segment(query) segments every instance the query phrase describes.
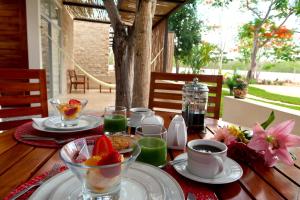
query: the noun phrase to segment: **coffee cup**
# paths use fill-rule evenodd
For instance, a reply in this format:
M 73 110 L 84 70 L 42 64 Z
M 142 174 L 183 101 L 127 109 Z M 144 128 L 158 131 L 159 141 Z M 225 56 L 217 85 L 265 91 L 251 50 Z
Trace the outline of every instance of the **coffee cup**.
M 136 108 L 132 108 L 130 109 L 131 113 L 130 118 L 130 125 L 133 127 L 141 126 L 141 121 L 146 117 L 151 116 L 153 115 L 153 111 L 151 109 L 140 107 Z
M 213 140 L 198 139 L 188 142 L 187 147 L 188 160 L 187 161 L 187 169 L 193 174 L 200 177 L 205 178 L 213 178 L 222 172 L 224 168 L 224 163 L 227 158 L 227 146 L 223 143 Z

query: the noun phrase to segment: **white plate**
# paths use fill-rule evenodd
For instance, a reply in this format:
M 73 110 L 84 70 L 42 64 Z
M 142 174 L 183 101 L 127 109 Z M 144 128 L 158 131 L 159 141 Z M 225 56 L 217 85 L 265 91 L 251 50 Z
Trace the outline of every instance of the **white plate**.
M 184 200 L 184 194 L 182 190 L 178 184 L 170 175 L 156 167 L 146 164 L 135 162 L 128 170 L 122 183 L 121 196 L 120 200 Z M 69 169 L 64 172 L 55 176 L 47 181 L 34 192 L 29 199 L 30 200 L 51 199 L 49 200 L 64 199 L 77 199 L 81 191 L 81 187 L 79 182 Z
M 97 127 L 103 124 L 103 119 L 104 118 L 95 116 L 89 115 L 84 115 L 80 117 L 80 120 L 84 121 L 84 123 L 87 123 L 87 126 L 80 128 L 72 127 L 71 129 L 69 128 L 65 128 L 55 129 L 46 127 L 45 124 L 46 121 L 50 121 L 47 119 L 49 118 L 45 119 L 44 123 L 39 123 L 39 125 L 35 124 L 37 123 L 32 123 L 32 127 L 37 130 L 45 132 L 58 133 L 63 133 L 78 132 L 92 129 Z M 53 117 L 48 117 L 50 118 L 54 118 L 55 121 L 55 118 Z
M 72 126 L 65 126 L 67 127 L 61 126 L 61 122 L 60 117 L 51 117 L 47 118 L 44 122 L 44 125 L 46 128 L 58 130 L 77 130 L 85 128 L 89 126 L 89 121 L 83 116 L 78 119 L 78 123 L 76 125 Z
M 198 182 L 213 184 L 224 184 L 233 182 L 237 180 L 242 176 L 243 172 L 243 171 L 239 164 L 233 160 L 229 158 L 227 158 L 224 164 L 224 170 L 219 174 L 213 178 L 203 178 L 195 175 L 189 172 L 187 168 L 187 161 L 181 162 L 177 164 L 174 165 L 175 170 L 180 174 L 185 177 Z M 173 160 L 183 159 L 187 159 L 187 153 L 184 153 L 179 155 Z

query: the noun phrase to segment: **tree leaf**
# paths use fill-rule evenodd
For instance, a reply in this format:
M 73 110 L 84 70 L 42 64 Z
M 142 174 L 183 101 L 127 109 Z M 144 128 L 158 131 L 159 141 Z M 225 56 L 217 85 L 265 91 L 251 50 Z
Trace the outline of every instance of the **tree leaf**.
M 275 116 L 274 111 L 272 111 L 267 120 L 261 124 L 262 128 L 265 129 L 275 120 Z

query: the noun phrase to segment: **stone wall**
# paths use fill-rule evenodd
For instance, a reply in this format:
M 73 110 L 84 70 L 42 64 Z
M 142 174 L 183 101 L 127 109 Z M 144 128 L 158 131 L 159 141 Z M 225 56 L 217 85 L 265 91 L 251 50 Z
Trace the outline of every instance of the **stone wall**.
M 62 40 L 63 46 L 63 63 L 62 78 L 63 76 L 62 83 L 62 93 L 66 93 L 68 86 L 67 88 L 68 78 L 67 73 L 67 69 L 73 69 L 74 67 L 73 58 L 73 46 L 74 42 L 73 41 L 73 20 L 64 6 L 62 6 L 62 19 L 61 24 L 62 36 L 63 42 Z
M 109 29 L 110 25 L 106 24 L 88 22 L 76 21 L 75 19 L 74 24 L 74 58 L 75 62 L 83 68 L 89 73 L 99 79 L 104 76 L 108 75 L 108 70 L 109 48 Z M 95 83 L 90 80 L 90 88 L 99 88 L 99 84 Z

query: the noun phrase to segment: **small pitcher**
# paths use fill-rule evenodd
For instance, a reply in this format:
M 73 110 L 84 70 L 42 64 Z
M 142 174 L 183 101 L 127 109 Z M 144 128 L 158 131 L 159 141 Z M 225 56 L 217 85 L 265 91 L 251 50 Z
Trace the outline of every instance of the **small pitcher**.
M 169 126 L 167 136 L 167 144 L 168 148 L 173 149 L 179 149 L 181 150 L 185 148 L 187 141 L 187 128 L 184 119 L 181 115 L 176 115 L 172 120 Z

